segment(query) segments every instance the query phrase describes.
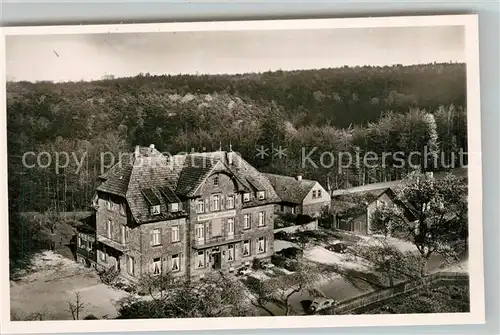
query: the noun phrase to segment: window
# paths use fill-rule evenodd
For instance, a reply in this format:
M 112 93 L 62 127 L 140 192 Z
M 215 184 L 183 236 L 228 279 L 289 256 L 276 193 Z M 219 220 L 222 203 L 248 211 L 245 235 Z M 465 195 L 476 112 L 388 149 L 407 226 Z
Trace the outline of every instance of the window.
M 217 176 L 215 176 L 213 180 L 214 186 L 218 186 L 219 184 L 219 177 Z
M 151 206 L 150 211 L 151 211 L 151 215 L 159 215 L 161 213 L 160 206 L 161 205 L 154 205 L 156 206 Z
M 229 209 L 233 209 L 235 207 L 234 196 L 235 195 L 231 195 L 227 197 L 226 202 L 226 208 Z
M 154 229 L 152 233 L 152 241 L 151 241 L 153 246 L 160 245 L 161 243 L 161 230 L 159 229 Z
M 260 200 L 264 200 L 265 198 L 265 191 L 259 191 L 257 194 L 258 199 Z
M 107 223 L 107 228 L 106 230 L 107 236 L 110 240 L 112 237 L 112 221 L 109 219 Z
M 178 212 L 179 210 L 179 203 L 171 203 L 170 208 L 171 208 L 171 212 Z
M 125 203 L 121 203 L 120 206 L 120 213 L 121 215 L 125 215 L 126 213 L 126 207 Z
M 101 261 L 106 262 L 107 260 L 107 255 L 106 248 L 103 244 L 103 248 L 100 255 L 101 255 Z
M 124 244 L 126 243 L 126 227 L 122 225 L 121 228 L 121 243 Z
M 250 193 L 244 193 L 243 196 L 243 202 L 249 202 L 250 200 Z
M 266 249 L 265 237 L 260 237 L 257 242 L 258 244 L 258 253 L 264 253 Z
M 127 266 L 128 273 L 133 276 L 134 274 L 134 258 L 130 256 L 126 256 L 128 257 Z
M 233 244 L 229 244 L 228 247 L 228 261 L 234 261 L 235 259 L 235 249 Z
M 112 209 L 112 203 L 110 199 L 107 199 L 106 202 L 106 206 L 107 210 L 111 211 Z
M 179 271 L 180 269 L 179 255 L 177 253 L 176 255 L 172 255 L 172 266 L 171 270 L 174 272 Z
M 211 210 L 214 211 L 220 210 L 220 196 L 218 195 L 213 195 L 212 197 L 212 201 Z
M 382 208 L 386 206 L 386 205 L 385 201 L 379 200 L 377 200 L 376 204 L 377 208 Z
M 88 249 L 89 251 L 93 251 L 93 242 L 91 241 L 89 241 Z
M 162 270 L 162 267 L 161 258 L 156 258 L 154 259 L 153 260 L 153 273 L 154 275 L 158 275 L 161 274 Z
M 205 266 L 205 256 L 204 251 L 199 251 L 197 255 L 197 268 L 204 268 Z
M 249 240 L 245 240 L 243 243 L 243 256 L 249 256 L 250 254 L 250 242 Z
M 195 231 L 197 240 L 203 240 L 204 238 L 204 225 L 202 224 L 197 224 L 195 228 Z
M 321 190 L 317 190 L 317 198 L 321 198 L 322 197 L 322 193 Z
M 227 234 L 230 236 L 234 234 L 234 218 L 229 218 L 227 221 Z
M 294 214 L 295 214 L 295 207 L 291 207 L 291 213 Z
M 172 242 L 176 242 L 180 241 L 179 232 L 179 227 L 172 227 L 171 234 L 171 238 Z
M 265 225 L 265 212 L 259 212 L 258 222 L 258 226 L 261 227 Z
M 81 237 L 78 237 L 77 240 L 77 245 L 78 247 L 82 247 L 82 241 Z
M 316 197 L 316 190 L 313 190 L 312 194 L 312 198 L 315 199 Z
M 284 205 L 280 205 L 280 211 L 283 212 L 285 211 L 285 206 Z
M 203 199 L 197 201 L 197 213 L 204 213 L 205 211 L 205 204 Z
M 250 214 L 245 214 L 244 217 L 244 227 L 242 228 L 246 229 L 250 229 L 251 227 Z

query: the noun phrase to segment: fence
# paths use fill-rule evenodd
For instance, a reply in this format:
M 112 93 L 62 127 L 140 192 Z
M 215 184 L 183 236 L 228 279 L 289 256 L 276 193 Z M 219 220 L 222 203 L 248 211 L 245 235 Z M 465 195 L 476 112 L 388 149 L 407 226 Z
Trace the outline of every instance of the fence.
M 437 272 L 426 277 L 421 280 L 416 280 L 404 282 L 396 285 L 396 286 L 379 291 L 373 292 L 353 298 L 339 302 L 334 308 L 336 314 L 347 314 L 356 310 L 387 299 L 392 298 L 401 294 L 407 293 L 426 285 L 442 281 L 467 282 L 469 278 L 468 274 L 464 273 L 450 272 Z

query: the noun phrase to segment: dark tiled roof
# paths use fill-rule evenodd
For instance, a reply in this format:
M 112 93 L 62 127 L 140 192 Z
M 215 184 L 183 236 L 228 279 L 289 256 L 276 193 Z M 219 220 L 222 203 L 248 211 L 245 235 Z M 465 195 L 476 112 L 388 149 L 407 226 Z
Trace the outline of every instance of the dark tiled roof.
M 285 202 L 297 204 L 301 204 L 306 196 L 312 188 L 318 181 L 303 179 L 299 181 L 299 180 L 293 177 L 273 174 L 264 174 L 267 178 L 276 191 L 276 192 L 283 202 Z
M 99 191 L 109 193 L 120 196 L 125 197 L 129 182 L 132 171 L 133 165 L 128 162 L 120 162 L 114 166 L 105 174 L 100 177 L 105 180 L 97 189 Z
M 167 208 L 168 203 L 181 202 L 178 196 L 187 197 L 195 197 L 200 186 L 213 172 L 224 171 L 231 175 L 236 184 L 239 191 L 251 191 L 250 181 L 256 189 L 266 191 L 266 199 L 257 201 L 259 205 L 270 203 L 276 203 L 280 201 L 269 180 L 236 153 L 232 152 L 233 160 L 231 165 L 229 163 L 226 152 L 196 153 L 166 157 L 154 148 L 140 148 L 136 150 L 137 156 L 128 164 L 120 163 L 113 167 L 101 177 L 105 181 L 98 187 L 99 191 L 115 194 L 126 198 L 132 215 L 137 223 L 143 223 L 170 219 L 185 215 L 184 211 L 173 213 L 162 210 L 160 215 L 150 215 L 150 206 L 160 204 L 163 208 Z M 246 202 L 245 206 L 251 206 L 256 204 Z
M 160 192 L 166 199 L 169 203 L 178 203 L 182 202 L 180 200 L 171 188 L 167 186 L 165 186 L 159 188 Z
M 150 206 L 156 206 L 161 204 L 160 200 L 155 194 L 152 189 L 143 189 L 141 192 L 146 199 Z

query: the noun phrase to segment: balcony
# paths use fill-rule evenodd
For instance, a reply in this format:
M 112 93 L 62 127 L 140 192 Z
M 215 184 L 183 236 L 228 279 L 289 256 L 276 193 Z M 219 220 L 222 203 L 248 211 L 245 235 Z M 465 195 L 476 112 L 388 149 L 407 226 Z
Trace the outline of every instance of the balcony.
M 108 237 L 98 234 L 97 237 L 97 241 L 98 241 L 116 250 L 123 252 L 125 252 L 129 250 L 129 246 L 128 243 L 124 243 L 118 242 L 108 238 Z
M 212 239 L 200 240 L 195 240 L 193 247 L 195 249 L 201 249 L 213 247 L 218 246 L 225 244 L 227 244 L 239 242 L 243 240 L 242 235 L 240 234 L 236 234 L 234 235 L 226 236 L 214 237 L 210 238 Z

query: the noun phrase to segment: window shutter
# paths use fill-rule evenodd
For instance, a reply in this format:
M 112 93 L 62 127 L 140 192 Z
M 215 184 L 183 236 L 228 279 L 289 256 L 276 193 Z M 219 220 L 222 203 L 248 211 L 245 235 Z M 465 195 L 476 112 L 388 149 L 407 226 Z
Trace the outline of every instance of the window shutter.
M 183 207 L 183 202 L 179 202 L 178 207 L 179 205 L 179 211 L 182 211 L 184 206 Z
M 219 197 L 220 210 L 224 210 L 225 206 L 225 200 L 226 200 L 221 194 Z
M 209 221 L 208 224 L 205 225 L 206 229 L 206 240 L 207 240 L 211 239 L 212 235 L 212 221 Z
M 153 229 L 150 229 L 149 232 L 149 245 L 152 246 L 153 244 Z
M 164 231 L 165 237 L 163 237 L 165 244 L 170 244 L 172 240 L 171 236 L 172 232 L 171 233 L 171 228 L 165 228 Z
M 221 232 L 221 236 L 227 236 L 226 231 L 228 230 L 227 226 L 228 228 L 228 223 L 229 219 L 225 219 L 222 223 Z
M 205 200 L 205 212 L 209 212 L 210 210 L 210 199 L 208 198 L 206 199 Z
M 184 233 L 185 225 L 179 225 L 178 228 L 179 236 L 179 240 L 182 241 L 183 241 Z

